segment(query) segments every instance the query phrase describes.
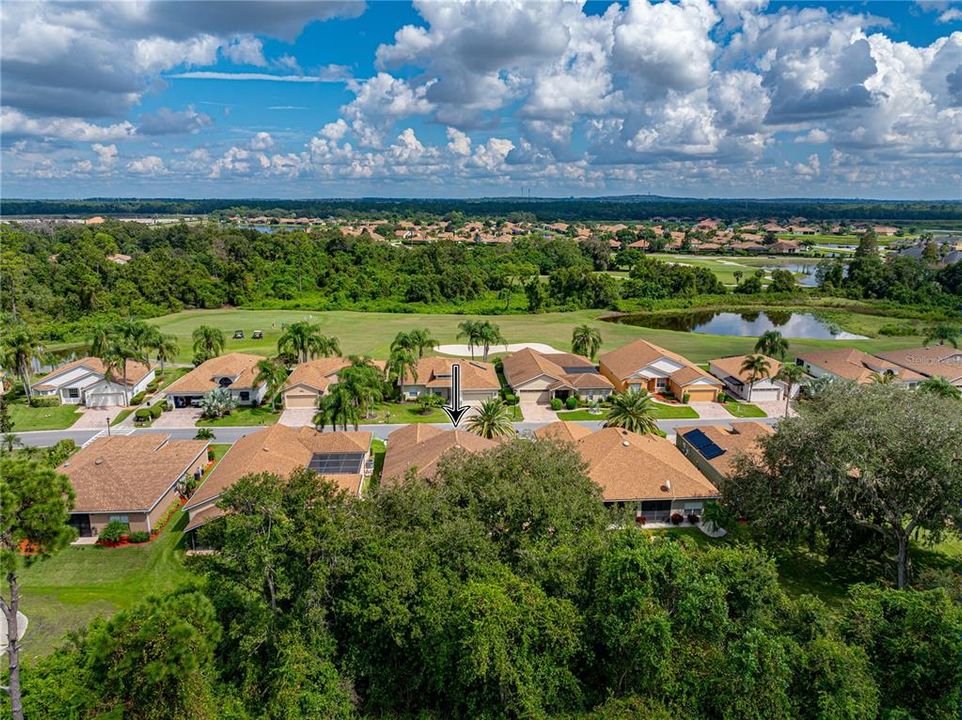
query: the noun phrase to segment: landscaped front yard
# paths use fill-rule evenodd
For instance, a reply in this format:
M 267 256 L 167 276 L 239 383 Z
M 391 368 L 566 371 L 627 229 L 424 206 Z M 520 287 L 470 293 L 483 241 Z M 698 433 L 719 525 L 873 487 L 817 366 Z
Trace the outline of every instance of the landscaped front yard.
M 48 654 L 62 642 L 66 633 L 77 630 L 99 616 L 109 616 L 144 599 L 147 595 L 168 592 L 190 576 L 183 565 L 182 530 L 186 523 L 186 515 L 180 511 L 160 535 L 150 543 L 114 548 L 95 546 L 70 546 L 47 560 L 38 562 L 20 574 L 23 593 L 21 608 L 29 620 L 29 627 L 23 641 L 24 654 L 28 659 Z
M 9 402 L 10 416 L 14 425 L 14 433 L 33 431 L 63 429 L 71 426 L 80 417 L 79 406 L 73 405 L 62 405 L 50 407 L 30 407 L 22 396 Z
M 258 407 L 239 407 L 235 409 L 228 415 L 214 420 L 202 419 L 197 420 L 195 425 L 199 427 L 222 427 L 268 425 L 276 423 L 280 416 L 280 412 L 273 412 L 268 405 Z
M 426 414 L 422 414 L 420 406 L 415 403 L 403 402 L 399 403 L 385 402 L 378 404 L 373 412 L 373 417 L 362 419 L 362 423 L 367 424 L 381 423 L 388 424 L 433 423 L 441 423 L 448 422 L 448 417 L 442 409 L 432 409 Z
M 768 416 L 762 409 L 757 406 L 752 404 L 733 401 L 729 401 L 724 404 L 725 409 L 732 415 L 737 418 L 763 418 Z
M 669 405 L 661 403 L 653 403 L 652 417 L 659 420 L 670 419 L 696 419 L 700 416 L 694 409 L 686 405 Z M 601 414 L 593 414 L 587 409 L 582 409 L 571 411 L 557 411 L 559 419 L 571 421 L 595 421 L 604 420 L 606 416 L 606 410 L 601 408 Z

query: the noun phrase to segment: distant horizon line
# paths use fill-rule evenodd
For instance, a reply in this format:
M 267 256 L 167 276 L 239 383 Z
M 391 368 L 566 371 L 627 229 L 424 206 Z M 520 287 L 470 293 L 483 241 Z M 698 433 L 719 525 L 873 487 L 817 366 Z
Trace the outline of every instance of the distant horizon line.
M 83 202 L 150 201 L 173 202 L 179 201 L 260 202 L 276 201 L 283 202 L 350 202 L 373 201 L 387 202 L 420 201 L 482 202 L 497 201 L 551 202 L 566 201 L 597 201 L 633 199 L 652 199 L 681 202 L 689 201 L 698 202 L 712 201 L 729 203 L 746 202 L 828 202 L 921 203 L 962 204 L 962 198 L 949 199 L 915 198 L 886 199 L 870 197 L 834 197 L 824 196 L 814 197 L 792 196 L 764 197 L 729 197 L 625 193 L 627 194 L 538 196 L 516 195 L 490 196 L 386 196 L 370 195 L 350 197 L 346 196 L 285 197 L 269 196 L 220 197 L 216 196 L 107 196 L 72 197 L 10 197 L 0 200 L 0 205 L 9 202 Z

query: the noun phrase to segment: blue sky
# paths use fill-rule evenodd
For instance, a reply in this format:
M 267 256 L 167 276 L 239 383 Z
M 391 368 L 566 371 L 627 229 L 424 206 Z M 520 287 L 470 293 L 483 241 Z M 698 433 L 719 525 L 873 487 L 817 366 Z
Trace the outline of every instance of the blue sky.
M 536 195 L 555 196 L 639 193 L 712 197 L 784 196 L 962 199 L 962 4 L 947 2 L 767 2 L 763 0 L 696 0 L 576 3 L 553 1 L 411 2 L 320 2 L 9 2 L 2 4 L 2 193 L 8 197 L 299 197 Z

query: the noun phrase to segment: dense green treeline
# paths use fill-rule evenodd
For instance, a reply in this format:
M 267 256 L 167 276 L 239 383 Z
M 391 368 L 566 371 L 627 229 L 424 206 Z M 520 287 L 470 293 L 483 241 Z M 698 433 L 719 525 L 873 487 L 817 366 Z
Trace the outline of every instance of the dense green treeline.
M 193 308 L 246 307 L 306 307 L 319 310 L 353 309 L 412 312 L 442 308 L 453 313 L 468 306 L 489 313 L 588 309 L 636 309 L 658 300 L 726 295 L 729 291 L 708 268 L 661 262 L 632 249 L 611 253 L 606 239 L 579 241 L 563 236 L 518 235 L 510 245 L 486 246 L 442 241 L 411 247 L 395 245 L 368 236 L 346 237 L 337 229 L 314 231 L 295 230 L 271 234 L 217 225 L 148 227 L 135 223 L 110 222 L 95 227 L 61 226 L 47 232 L 11 227 L 2 228 L 0 260 L 0 309 L 7 318 L 28 321 L 45 339 L 64 340 L 84 336 L 92 319 L 111 317 L 150 317 Z M 851 263 L 825 261 L 819 272 L 821 294 L 858 299 L 877 299 L 944 310 L 955 309 L 962 294 L 962 263 L 943 268 L 904 255 L 882 260 L 868 235 Z M 742 279 L 733 292 L 741 296 L 771 292 L 787 297 L 805 293 L 787 270 L 772 270 L 770 281 L 761 270 Z M 600 272 L 614 268 L 629 270 L 627 279 Z M 624 245 L 634 238 L 618 235 Z
M 675 217 L 689 219 L 712 217 L 729 221 L 743 219 L 804 217 L 811 220 L 890 221 L 943 221 L 962 222 L 962 203 L 947 201 L 904 201 L 808 199 L 705 199 L 634 195 L 621 197 L 571 198 L 392 199 L 388 198 L 290 200 L 276 199 L 128 199 L 38 200 L 16 199 L 4 200 L 0 206 L 3 215 L 68 215 L 123 214 L 131 215 L 236 213 L 257 215 L 272 214 L 324 217 L 370 217 L 426 215 L 441 216 L 451 212 L 460 212 L 473 217 L 493 217 L 520 214 L 546 222 L 561 220 L 588 221 L 645 220 L 657 217 Z
M 194 559 L 201 582 L 96 623 L 53 655 L 23 670 L 25 716 L 86 719 L 435 717 L 496 718 L 528 717 L 851 720 L 881 718 L 941 720 L 956 717 L 962 615 L 945 591 L 855 586 L 843 607 L 830 610 L 813 596 L 788 597 L 781 588 L 773 561 L 751 545 L 693 543 L 683 535 L 654 535 L 629 527 L 618 531 L 571 445 L 516 440 L 482 456 L 456 453 L 444 459 L 434 482 L 411 479 L 359 501 L 305 470 L 285 481 L 267 474 L 245 477 L 223 494 L 224 515 L 205 528 L 201 539 L 221 552 Z

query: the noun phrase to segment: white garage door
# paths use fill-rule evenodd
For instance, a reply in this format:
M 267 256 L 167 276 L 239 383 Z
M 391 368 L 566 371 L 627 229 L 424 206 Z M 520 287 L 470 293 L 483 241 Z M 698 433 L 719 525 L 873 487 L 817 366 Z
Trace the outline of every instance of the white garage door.
M 86 396 L 85 401 L 86 406 L 91 407 L 103 407 L 120 406 L 124 405 L 124 397 L 122 393 L 101 393 L 99 394 L 91 394 Z
M 550 404 L 551 395 L 550 391 L 544 390 L 522 390 L 519 396 L 519 400 L 526 403 Z
M 758 401 L 762 402 L 767 401 L 776 401 L 780 399 L 780 391 L 777 389 L 756 389 L 751 392 L 751 401 Z
M 288 393 L 284 395 L 284 407 L 292 409 L 301 409 L 312 408 L 316 406 L 317 395 L 312 393 Z
M 480 402 L 497 396 L 497 391 L 462 391 L 462 399 L 466 402 Z

